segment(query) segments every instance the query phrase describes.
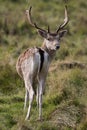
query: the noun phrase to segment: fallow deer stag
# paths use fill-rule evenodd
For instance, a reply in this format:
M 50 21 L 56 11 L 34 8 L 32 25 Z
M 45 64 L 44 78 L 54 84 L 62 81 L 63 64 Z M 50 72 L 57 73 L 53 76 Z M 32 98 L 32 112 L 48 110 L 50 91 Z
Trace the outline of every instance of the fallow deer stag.
M 49 67 L 50 64 L 52 60 L 55 55 L 56 51 L 60 48 L 60 40 L 64 35 L 67 31 L 68 30 L 64 30 L 64 28 L 67 24 L 69 20 L 68 21 L 67 10 L 67 6 L 65 6 L 65 16 L 64 23 L 59 26 L 55 32 L 55 33 L 50 32 L 50 29 L 48 25 L 48 30 L 45 30 L 37 26 L 37 24 L 32 21 L 31 12 L 31 6 L 29 10 L 26 10 L 26 15 L 28 20 L 30 24 L 31 25 L 35 28 L 36 28 L 38 32 L 44 39 L 43 43 L 41 47 L 35 47 L 25 50 L 25 52 L 20 55 L 17 62 L 16 67 L 18 74 L 23 78 L 25 85 L 25 91 L 26 89 L 25 97 L 24 110 L 26 107 L 27 101 L 29 101 L 29 105 L 28 110 L 26 117 L 26 120 L 29 119 L 30 115 L 31 107 L 35 91 L 34 88 L 35 83 L 36 79 L 38 83 L 39 84 L 36 89 L 37 95 L 36 93 L 37 104 L 39 108 L 39 119 L 42 120 L 42 98 L 43 92 L 45 88 L 45 83 Z

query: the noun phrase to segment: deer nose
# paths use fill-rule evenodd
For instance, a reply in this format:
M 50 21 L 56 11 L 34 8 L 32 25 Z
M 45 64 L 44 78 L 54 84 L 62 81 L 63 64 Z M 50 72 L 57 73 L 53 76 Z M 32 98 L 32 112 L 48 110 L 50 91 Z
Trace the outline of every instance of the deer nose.
M 56 45 L 56 49 L 59 49 L 60 48 L 59 44 L 57 47 Z

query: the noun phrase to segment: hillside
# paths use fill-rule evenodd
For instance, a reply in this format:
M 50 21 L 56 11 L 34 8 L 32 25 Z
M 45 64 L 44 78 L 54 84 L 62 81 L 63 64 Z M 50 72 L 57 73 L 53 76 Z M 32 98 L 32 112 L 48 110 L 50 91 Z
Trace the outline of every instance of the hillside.
M 87 0 L 81 0 L 77 1 L 73 0 L 67 0 L 68 12 L 70 22 L 67 26 L 68 32 L 61 42 L 61 46 L 56 55 L 50 67 L 49 72 L 46 83 L 46 88 L 45 93 L 43 97 L 43 116 L 44 120 L 41 122 L 37 121 L 38 117 L 38 112 L 36 104 L 36 98 L 33 104 L 31 113 L 31 117 L 29 121 L 25 121 L 25 117 L 27 109 L 25 113 L 23 109 L 24 101 L 24 97 L 25 91 L 24 84 L 22 80 L 18 75 L 16 71 L 15 66 L 18 56 L 27 48 L 35 46 L 41 46 L 43 40 L 38 34 L 36 30 L 30 26 L 26 19 L 25 11 L 30 5 L 34 6 L 32 10 L 33 18 L 37 23 L 37 24 L 46 29 L 49 24 L 52 30 L 55 31 L 58 26 L 63 22 L 64 14 L 64 0 L 38 0 L 38 4 L 35 0 L 0 0 L 0 59 L 0 130 L 87 130 L 87 27 Z

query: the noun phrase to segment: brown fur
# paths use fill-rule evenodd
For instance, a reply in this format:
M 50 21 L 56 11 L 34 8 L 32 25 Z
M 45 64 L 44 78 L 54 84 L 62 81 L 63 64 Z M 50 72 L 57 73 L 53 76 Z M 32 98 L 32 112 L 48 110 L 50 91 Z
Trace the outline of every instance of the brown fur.
M 32 56 L 39 50 L 35 47 L 33 48 L 29 48 L 24 51 L 19 57 L 17 61 L 16 68 L 19 75 L 19 76 L 23 78 L 21 67 L 22 62 L 26 59 L 27 59 L 31 56 Z

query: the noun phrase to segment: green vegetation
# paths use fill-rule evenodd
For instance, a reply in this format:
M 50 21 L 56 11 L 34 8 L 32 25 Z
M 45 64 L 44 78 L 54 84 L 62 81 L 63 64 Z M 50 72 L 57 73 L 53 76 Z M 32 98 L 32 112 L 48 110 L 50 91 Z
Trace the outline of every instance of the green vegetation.
M 37 121 L 38 117 L 38 113 L 35 98 L 32 108 L 30 121 L 25 121 L 25 117 L 27 109 L 25 113 L 23 110 L 24 98 L 25 90 L 23 81 L 19 77 L 16 72 L 15 65 L 18 57 L 20 53 L 24 51 L 26 48 L 34 46 L 41 46 L 42 41 L 41 37 L 37 34 L 36 30 L 31 27 L 27 21 L 25 15 L 25 11 L 30 5 L 34 6 L 32 12 L 34 16 L 34 20 L 42 27 L 46 29 L 49 23 L 52 31 L 56 30 L 57 26 L 63 21 L 64 15 L 64 0 L 38 0 L 38 5 L 36 1 L 37 0 L 0 0 L 0 59 L 0 130 L 76 130 L 87 130 L 87 27 L 87 0 L 81 0 L 77 1 L 73 0 L 67 0 L 69 16 L 70 21 L 67 27 L 68 29 L 68 33 L 65 37 L 61 43 L 61 48 L 57 53 L 50 67 L 49 73 L 47 78 L 45 94 L 43 97 L 43 114 L 44 120 L 41 122 Z

